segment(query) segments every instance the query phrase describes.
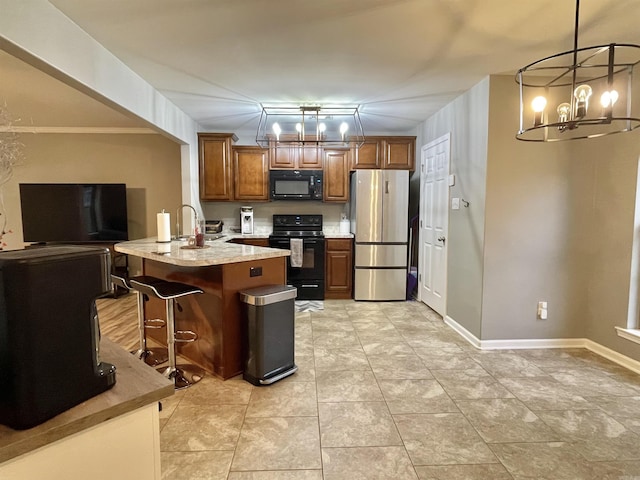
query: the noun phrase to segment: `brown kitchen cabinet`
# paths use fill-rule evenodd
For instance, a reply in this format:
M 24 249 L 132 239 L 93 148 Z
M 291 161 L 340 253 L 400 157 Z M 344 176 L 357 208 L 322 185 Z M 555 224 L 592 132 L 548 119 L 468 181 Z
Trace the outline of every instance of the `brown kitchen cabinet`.
M 269 238 L 244 238 L 238 237 L 228 240 L 229 243 L 235 243 L 239 244 L 256 246 L 263 247 L 269 247 Z
M 349 199 L 349 168 L 351 160 L 351 151 L 348 149 L 334 149 L 336 150 L 324 149 L 323 172 L 324 181 L 323 190 L 323 200 L 326 202 L 347 202 Z
M 353 240 L 341 238 L 339 239 L 325 238 L 325 299 L 348 299 L 352 298 L 353 274 Z
M 271 169 L 322 169 L 322 148 L 315 144 L 284 143 L 284 140 L 291 140 L 283 136 L 282 137 L 283 142 L 279 142 L 271 141 L 269 147 L 269 164 Z
M 355 150 L 351 166 L 351 170 L 360 169 L 392 169 L 409 170 L 413 171 L 415 168 L 415 136 L 368 136 L 361 147 Z
M 238 139 L 234 134 L 212 133 L 198 133 L 199 153 L 199 177 L 200 199 L 207 201 L 224 200 L 229 201 L 233 200 L 233 169 L 231 155 L 232 144 Z
M 233 170 L 231 173 L 234 179 L 234 185 L 233 198 L 236 200 L 259 201 L 269 201 L 269 195 L 268 173 L 269 169 L 268 151 L 257 146 L 233 146 Z

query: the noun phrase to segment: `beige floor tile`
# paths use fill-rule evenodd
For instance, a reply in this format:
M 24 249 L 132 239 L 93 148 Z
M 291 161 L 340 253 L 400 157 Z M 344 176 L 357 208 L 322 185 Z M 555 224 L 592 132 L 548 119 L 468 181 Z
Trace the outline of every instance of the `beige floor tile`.
M 298 368 L 296 372 L 291 376 L 287 377 L 287 381 L 314 382 L 316 378 L 315 364 L 313 354 L 309 355 L 302 354 L 296 350 L 295 357 L 295 364 Z
M 317 469 L 321 468 L 320 446 L 318 421 L 317 417 L 275 417 L 271 418 L 247 418 L 244 423 L 232 465 L 231 471 Z
M 570 411 L 546 411 L 538 412 L 539 417 L 563 438 L 560 439 L 572 443 L 572 447 L 589 461 L 627 460 L 640 460 L 640 436 L 628 430 L 620 423 L 601 410 L 590 410 Z
M 372 370 L 365 354 L 361 347 L 334 348 L 321 348 L 319 347 L 315 349 L 314 361 L 315 359 L 315 366 L 317 370 L 333 371 L 348 370 Z
M 412 461 L 415 466 L 424 465 L 471 464 L 480 463 L 497 463 L 497 459 L 470 423 L 466 420 L 462 414 L 449 413 L 447 414 L 423 414 L 397 415 L 393 416 L 402 439 Z
M 246 406 L 238 405 L 192 405 L 190 406 L 178 406 L 173 414 L 161 432 L 161 451 L 167 451 L 231 450 L 235 449 L 245 413 Z
M 291 382 L 288 378 L 268 386 L 258 387 L 254 389 L 246 412 L 246 417 L 298 416 L 318 416 L 316 388 L 315 382 Z
M 483 374 L 484 370 L 467 370 L 463 371 L 451 370 L 431 370 L 432 373 L 446 391 L 454 400 L 463 399 L 502 398 L 513 398 L 514 396 L 502 385 L 497 380 L 490 376 Z
M 378 355 L 382 354 L 393 355 L 411 355 L 415 353 L 413 349 L 405 340 L 378 338 L 374 340 L 366 340 L 368 339 L 361 340 L 362 347 L 366 355 Z
M 528 479 L 551 480 L 596 480 L 597 477 L 593 477 L 593 465 L 587 461 L 567 443 L 559 442 L 551 443 L 517 443 L 495 444 L 490 445 L 491 449 L 514 478 L 520 480 Z
M 400 355 L 368 355 L 368 360 L 375 375 L 378 380 L 385 379 L 432 379 L 434 378 L 430 371 L 425 366 L 421 359 L 416 354 Z
M 416 472 L 420 480 L 512 480 L 511 476 L 503 466 L 499 464 L 477 464 L 475 465 L 426 466 L 416 467 Z
M 332 331 L 327 329 L 318 332 L 314 331 L 313 338 L 313 343 L 314 347 L 327 348 L 357 347 L 361 345 L 355 331 Z
M 231 472 L 229 475 L 227 480 L 323 480 L 322 475 L 322 470 L 304 470 L 286 471 L 282 470 L 280 471 L 270 471 L 248 472 Z
M 498 381 L 504 386 L 532 410 L 564 410 L 589 409 L 598 408 L 595 404 L 572 392 L 572 390 L 551 377 L 545 377 L 519 378 L 503 378 Z
M 197 452 L 162 452 L 161 458 L 162 480 L 226 480 L 233 456 L 233 451 L 201 451 Z
M 319 414 L 321 447 L 389 446 L 403 444 L 385 402 L 343 402 L 341 403 L 322 403 L 318 405 Z
M 359 479 L 366 480 L 416 480 L 417 476 L 405 449 L 401 447 L 388 446 L 390 447 L 340 448 L 322 448 L 322 455 L 324 480 L 354 480 Z
M 520 401 L 516 399 L 485 399 L 481 400 L 457 400 L 456 403 L 458 407 L 487 443 L 548 442 L 557 441 L 561 438 Z
M 439 349 L 427 348 L 414 348 L 415 353 L 421 358 L 425 366 L 431 370 L 465 370 L 477 368 L 478 364 L 468 355 L 464 354 L 462 350 L 458 347 Z
M 471 355 L 473 359 L 477 362 L 488 372 L 496 378 L 531 377 L 542 377 L 546 375 L 545 372 L 522 356 L 517 354 L 499 353 L 495 352 L 490 355 Z
M 224 404 L 232 404 L 247 405 L 253 388 L 251 384 L 243 380 L 241 375 L 225 381 L 211 376 L 205 376 L 197 385 L 185 390 L 184 398 L 180 405 L 201 405 Z
M 426 413 L 447 413 L 460 412 L 452 400 L 436 380 L 428 379 L 390 379 L 386 380 L 379 380 L 379 384 L 391 414 Z
M 319 402 L 337 402 L 360 401 L 383 401 L 384 399 L 376 380 L 372 372 L 364 371 L 317 371 L 317 393 Z

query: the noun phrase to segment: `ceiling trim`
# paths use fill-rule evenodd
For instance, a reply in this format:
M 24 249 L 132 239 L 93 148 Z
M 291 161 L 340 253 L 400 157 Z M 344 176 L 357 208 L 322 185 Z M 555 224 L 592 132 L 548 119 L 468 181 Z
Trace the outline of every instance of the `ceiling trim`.
M 29 133 L 36 134 L 40 133 L 49 134 L 160 134 L 156 131 L 148 128 L 138 128 L 134 127 L 130 128 L 122 127 L 54 127 L 30 126 L 32 127 L 14 126 L 10 127 L 4 126 L 0 126 L 0 132 Z

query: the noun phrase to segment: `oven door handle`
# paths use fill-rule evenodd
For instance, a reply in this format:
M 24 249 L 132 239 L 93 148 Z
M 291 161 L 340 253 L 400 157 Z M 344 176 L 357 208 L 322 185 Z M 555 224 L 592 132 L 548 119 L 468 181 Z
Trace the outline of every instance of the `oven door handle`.
M 289 240 L 271 240 L 270 242 L 271 246 L 283 246 L 288 249 L 290 244 Z

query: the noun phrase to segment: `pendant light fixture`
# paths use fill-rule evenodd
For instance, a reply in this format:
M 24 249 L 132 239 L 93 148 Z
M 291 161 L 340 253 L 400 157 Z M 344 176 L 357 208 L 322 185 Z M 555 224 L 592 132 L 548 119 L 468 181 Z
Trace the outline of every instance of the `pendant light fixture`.
M 264 148 L 274 144 L 291 144 L 327 146 L 353 146 L 357 148 L 364 143 L 364 132 L 357 107 L 347 106 L 332 106 L 305 105 L 301 106 L 263 106 L 256 137 L 256 143 Z
M 516 138 L 523 141 L 548 142 L 589 138 L 630 131 L 640 126 L 640 119 L 636 112 L 639 108 L 640 94 L 636 93 L 640 87 L 640 78 L 633 78 L 633 71 L 640 61 L 640 46 L 633 44 L 610 44 L 578 48 L 579 14 L 580 0 L 576 0 L 574 39 L 573 49 L 538 60 L 520 69 L 515 78 L 519 85 L 520 107 L 519 129 Z M 632 97 L 636 94 L 635 105 Z

